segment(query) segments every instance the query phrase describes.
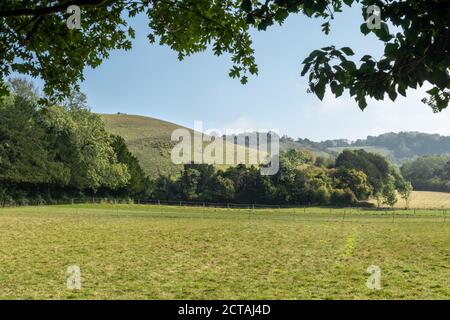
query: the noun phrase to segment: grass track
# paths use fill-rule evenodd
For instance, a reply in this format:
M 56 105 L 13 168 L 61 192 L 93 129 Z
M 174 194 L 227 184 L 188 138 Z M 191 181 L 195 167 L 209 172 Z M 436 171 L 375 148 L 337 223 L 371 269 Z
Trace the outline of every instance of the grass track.
M 61 299 L 316 299 L 398 299 L 431 298 L 450 299 L 450 215 L 444 222 L 443 212 L 423 210 L 418 212 L 398 211 L 395 215 L 374 211 L 367 212 L 343 210 L 314 208 L 304 211 L 300 209 L 250 210 L 124 205 L 77 205 L 69 206 L 7 208 L 0 211 L 0 298 L 36 299 L 40 298 Z M 66 267 L 74 264 L 80 265 L 82 274 L 82 291 L 69 291 L 66 287 Z M 378 265 L 382 271 L 382 290 L 372 291 L 365 286 L 368 275 L 365 270 L 371 265 Z

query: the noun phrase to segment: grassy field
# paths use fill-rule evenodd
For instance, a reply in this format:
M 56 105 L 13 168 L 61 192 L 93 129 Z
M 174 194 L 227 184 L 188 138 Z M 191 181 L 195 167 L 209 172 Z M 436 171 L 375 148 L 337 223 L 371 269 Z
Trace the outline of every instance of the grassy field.
M 352 211 L 321 209 L 300 209 L 248 210 L 126 205 L 76 205 L 70 206 L 3 208 L 0 212 L 0 298 L 40 299 L 314 299 L 450 299 L 450 217 L 445 219 L 440 211 L 409 212 L 399 210 L 394 217 L 391 213 Z M 69 291 L 66 286 L 66 270 L 69 265 L 78 265 L 81 269 L 82 289 Z M 373 264 L 382 269 L 381 290 L 373 291 L 366 288 L 367 268 Z
M 413 208 L 436 208 L 434 209 L 443 208 L 450 208 L 450 193 L 436 192 L 414 191 L 411 196 L 410 207 Z M 399 208 L 405 208 L 405 201 L 401 200 L 395 205 Z

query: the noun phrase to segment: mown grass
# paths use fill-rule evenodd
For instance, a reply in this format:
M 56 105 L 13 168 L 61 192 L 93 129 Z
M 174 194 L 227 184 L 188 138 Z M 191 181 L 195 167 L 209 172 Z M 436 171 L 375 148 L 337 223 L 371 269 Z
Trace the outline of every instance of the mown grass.
M 69 206 L 6 208 L 0 210 L 0 297 L 7 299 L 285 299 L 450 299 L 450 216 L 447 220 L 440 211 L 409 212 L 400 210 L 394 215 L 388 212 L 345 210 L 321 208 L 300 209 L 248 210 L 127 205 L 77 205 Z M 66 288 L 66 267 L 76 264 L 81 268 L 82 290 L 72 291 Z M 372 291 L 366 287 L 367 269 L 372 264 L 382 269 L 381 291 Z

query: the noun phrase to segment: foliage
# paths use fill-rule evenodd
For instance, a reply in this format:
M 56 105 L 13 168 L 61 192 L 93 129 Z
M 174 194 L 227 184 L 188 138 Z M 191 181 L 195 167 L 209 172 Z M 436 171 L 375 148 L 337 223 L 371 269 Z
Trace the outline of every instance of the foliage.
M 9 103 L 0 103 L 0 180 L 4 183 L 38 184 L 65 183 L 68 179 L 68 171 L 63 165 L 54 159 L 54 151 L 50 148 L 45 131 L 38 124 L 39 111 L 27 100 L 20 96 L 12 97 L 13 102 Z
M 161 176 L 156 180 L 154 197 L 163 200 L 175 200 L 216 202 L 225 201 L 248 204 L 257 203 L 265 204 L 334 205 L 338 206 L 353 205 L 360 201 L 365 201 L 372 197 L 379 196 L 380 202 L 392 206 L 397 202 L 397 192 L 406 194 L 407 184 L 399 172 L 394 169 L 384 158 L 361 151 L 356 152 L 350 151 L 344 153 L 336 162 L 336 167 L 315 166 L 313 156 L 305 152 L 291 151 L 280 153 L 280 169 L 274 176 L 263 176 L 258 168 L 253 166 L 248 167 L 242 164 L 218 171 L 210 165 L 186 164 L 179 177 Z
M 95 190 L 102 186 L 113 189 L 121 187 L 128 183 L 130 177 L 126 165 L 118 163 L 112 144 L 111 137 L 106 131 L 100 118 L 86 109 L 68 109 L 58 106 L 50 106 L 41 110 L 39 122 L 49 136 L 49 141 L 51 141 L 51 149 L 55 151 L 57 160 L 63 163 L 70 170 L 71 174 L 69 185 L 80 189 L 86 189 Z
M 422 100 L 438 112 L 447 107 L 450 97 L 449 89 L 450 79 L 448 72 L 450 61 L 448 41 L 450 20 L 447 0 L 432 1 L 414 0 L 407 1 L 355 0 L 267 0 L 262 2 L 250 0 L 177 0 L 140 1 L 74 0 L 69 3 L 79 5 L 83 10 L 81 30 L 68 30 L 66 24 L 68 3 L 60 0 L 35 1 L 26 4 L 18 0 L 3 0 L 0 9 L 0 81 L 4 81 L 11 71 L 42 78 L 45 82 L 44 90 L 47 95 L 59 99 L 69 96 L 76 89 L 86 67 L 97 67 L 115 49 L 130 50 L 135 32 L 129 25 L 129 19 L 141 14 L 147 15 L 149 28 L 148 38 L 151 44 L 158 39 L 159 44 L 168 46 L 178 53 L 179 60 L 211 47 L 215 55 L 229 54 L 233 63 L 229 75 L 246 83 L 249 75 L 258 73 L 250 33 L 251 28 L 265 30 L 275 23 L 282 24 L 290 15 L 299 14 L 323 20 L 322 29 L 328 35 L 335 14 L 341 12 L 345 6 L 356 6 L 359 2 L 363 7 L 361 31 L 365 36 L 372 32 L 385 46 L 384 55 L 379 60 L 365 54 L 358 63 L 348 60 L 355 54 L 350 47 L 337 48 L 333 45 L 314 51 L 304 61 L 303 75 L 309 74 L 309 87 L 320 99 L 324 97 L 327 85 L 338 98 L 346 89 L 357 101 L 362 110 L 367 106 L 367 98 L 384 99 L 386 95 L 394 101 L 399 94 L 406 95 L 407 88 L 415 88 L 427 81 L 434 86 L 428 91 L 429 97 Z M 381 8 L 383 23 L 380 29 L 369 30 L 364 22 L 368 18 L 364 12 L 369 5 L 377 5 Z M 393 26 L 399 31 L 395 34 L 391 34 L 387 25 Z
M 344 189 L 348 189 L 352 191 L 355 195 L 357 199 L 366 200 L 373 194 L 373 186 L 369 183 L 368 176 L 364 172 L 356 169 L 350 169 L 341 167 L 336 170 L 334 177 L 337 181 L 337 187 Z
M 121 196 L 135 196 L 140 195 L 151 196 L 151 184 L 137 161 L 128 150 L 122 138 L 109 136 L 99 116 L 92 113 L 82 105 L 84 99 L 74 98 L 71 105 L 66 107 L 56 106 L 40 107 L 37 103 L 38 98 L 31 84 L 23 81 L 12 81 L 10 88 L 14 91 L 0 101 L 0 202 L 3 204 L 15 202 L 21 204 L 51 202 L 53 197 L 61 198 L 69 196 L 77 197 L 83 194 L 105 194 Z
M 430 191 L 439 191 L 450 192 L 450 156 L 426 156 L 420 157 L 413 161 L 407 162 L 401 167 L 401 171 L 404 177 L 411 182 L 415 190 Z
M 132 196 L 136 197 L 147 198 L 151 196 L 152 187 L 152 183 L 140 165 L 136 157 L 129 151 L 123 138 L 119 136 L 113 136 L 112 147 L 119 163 L 126 165 L 130 178 L 127 184 L 116 191 L 116 193 L 121 195 L 122 197 L 127 196 Z
M 411 183 L 409 182 L 405 182 L 403 186 L 399 189 L 399 192 L 401 197 L 405 202 L 406 208 L 409 208 L 412 194 L 413 190 L 413 187 Z

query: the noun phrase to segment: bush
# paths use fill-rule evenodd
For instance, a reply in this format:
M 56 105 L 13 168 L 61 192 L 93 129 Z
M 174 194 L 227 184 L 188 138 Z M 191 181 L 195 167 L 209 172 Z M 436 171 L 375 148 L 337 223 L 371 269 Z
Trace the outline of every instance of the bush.
M 45 205 L 47 202 L 45 198 L 40 194 L 36 194 L 29 197 L 29 203 L 33 205 Z
M 339 206 L 352 205 L 356 203 L 357 199 L 353 192 L 349 189 L 337 189 L 335 190 L 334 190 L 331 197 L 331 201 L 333 205 Z

